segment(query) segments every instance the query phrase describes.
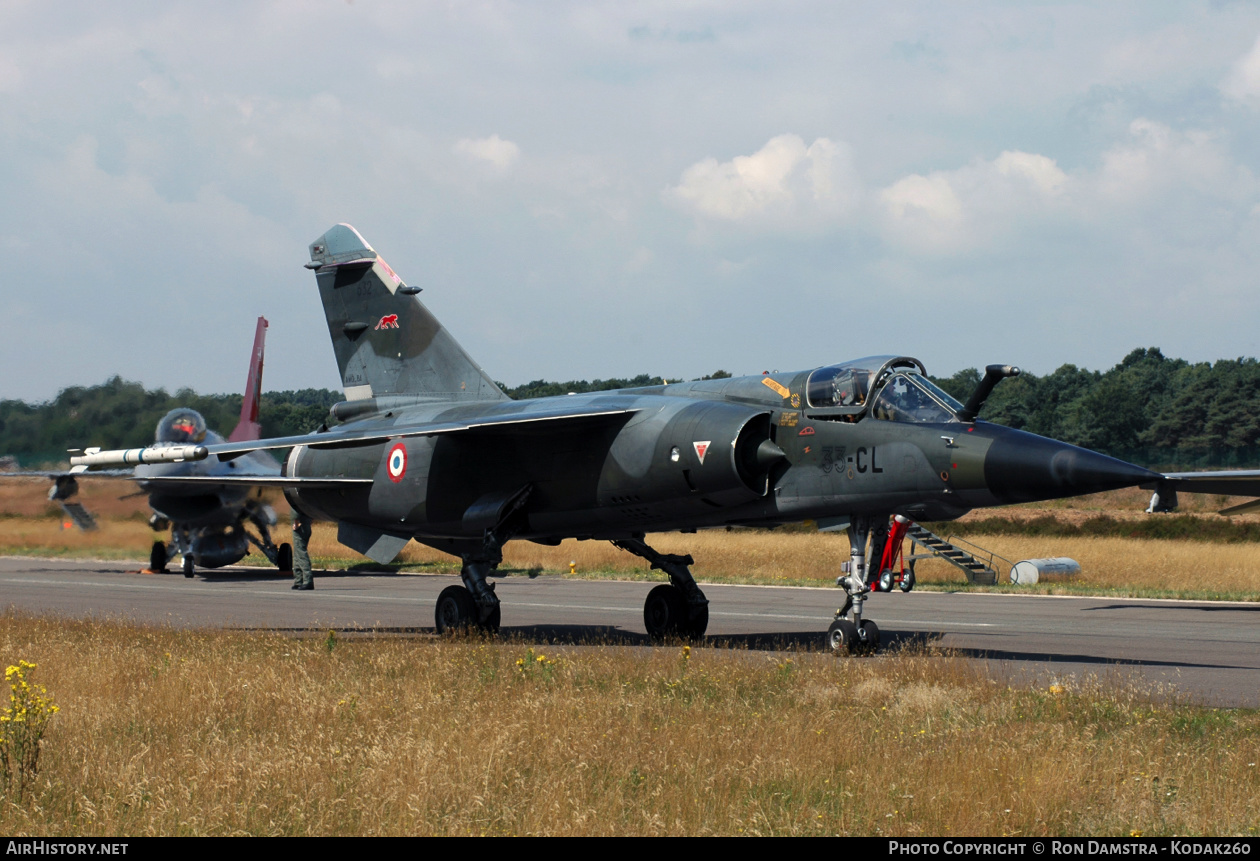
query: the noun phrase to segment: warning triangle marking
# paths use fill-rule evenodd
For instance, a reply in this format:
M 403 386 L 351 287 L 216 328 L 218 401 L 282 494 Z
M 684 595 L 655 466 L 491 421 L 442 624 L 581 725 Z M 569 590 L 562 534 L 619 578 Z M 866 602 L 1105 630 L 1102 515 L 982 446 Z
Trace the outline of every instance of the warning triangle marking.
M 706 453 L 712 441 L 693 441 L 693 446 L 700 462 L 703 465 Z

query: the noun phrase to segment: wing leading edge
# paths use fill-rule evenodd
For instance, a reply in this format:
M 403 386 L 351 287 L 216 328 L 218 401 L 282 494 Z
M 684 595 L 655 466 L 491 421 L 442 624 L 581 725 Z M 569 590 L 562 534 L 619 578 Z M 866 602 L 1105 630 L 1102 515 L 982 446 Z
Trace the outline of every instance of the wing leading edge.
M 638 411 L 632 408 L 596 409 L 580 408 L 561 411 L 493 415 L 462 422 L 430 422 L 413 425 L 355 430 L 332 430 L 303 435 L 204 446 L 154 447 L 145 449 L 103 451 L 92 449 L 71 457 L 72 470 L 81 473 L 97 467 L 110 467 L 139 462 L 154 463 L 204 459 L 211 456 L 227 461 L 254 451 L 305 446 L 313 448 L 342 448 L 366 445 L 402 438 L 484 432 L 526 432 L 577 423 L 601 423 L 616 421 Z M 330 479 L 290 479 L 256 476 L 206 477 L 206 483 L 296 486 L 314 481 L 334 481 Z M 167 479 L 167 481 L 185 481 L 189 479 Z

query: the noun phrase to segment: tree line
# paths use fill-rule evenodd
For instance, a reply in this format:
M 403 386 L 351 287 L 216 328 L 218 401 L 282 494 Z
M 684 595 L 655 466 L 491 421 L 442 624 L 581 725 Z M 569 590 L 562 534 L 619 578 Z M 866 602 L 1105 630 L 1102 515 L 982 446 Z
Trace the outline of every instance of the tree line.
M 1043 377 L 1027 373 L 998 385 L 980 414 L 982 419 L 1083 446 L 1151 467 L 1170 468 L 1260 466 L 1260 362 L 1251 357 L 1195 363 L 1165 357 L 1158 347 L 1135 349 L 1107 372 L 1091 371 L 1068 364 Z M 200 395 L 186 388 L 171 394 L 114 377 L 99 386 L 66 388 L 49 402 L 34 405 L 15 400 L 0 400 L 0 455 L 14 455 L 24 464 L 64 461 L 66 449 L 88 444 L 114 448 L 141 446 L 151 442 L 159 418 L 178 406 L 200 411 L 210 427 L 226 435 L 239 419 L 241 395 Z M 325 388 L 264 393 L 259 416 L 264 437 L 307 433 L 327 420 L 329 408 L 343 396 Z M 537 380 L 503 390 L 516 399 L 659 385 L 666 380 L 643 373 L 635 377 L 558 382 Z M 967 369 L 933 381 L 964 403 L 981 378 L 979 369 Z M 730 377 L 723 370 L 704 378 Z

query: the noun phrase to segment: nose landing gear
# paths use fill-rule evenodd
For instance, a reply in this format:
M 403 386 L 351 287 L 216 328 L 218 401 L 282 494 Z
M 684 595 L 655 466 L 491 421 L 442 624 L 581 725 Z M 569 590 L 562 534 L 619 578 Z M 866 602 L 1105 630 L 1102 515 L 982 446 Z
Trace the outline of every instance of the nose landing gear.
M 855 517 L 851 519 L 848 532 L 850 541 L 850 560 L 842 567 L 845 573 L 837 579 L 837 585 L 844 589 L 846 594 L 845 604 L 836 613 L 827 633 L 827 646 L 838 655 L 853 655 L 862 656 L 874 654 L 880 646 L 880 634 L 878 626 L 871 620 L 863 618 L 864 603 L 872 589 L 867 577 L 866 560 L 866 548 L 876 520 L 868 516 Z M 880 556 L 880 568 L 890 552 L 900 555 L 901 540 L 910 521 L 899 516 L 894 518 L 891 530 L 880 524 L 875 543 Z M 882 591 L 892 590 L 893 574 L 890 564 L 876 585 Z M 903 591 L 909 591 L 908 587 L 902 586 Z

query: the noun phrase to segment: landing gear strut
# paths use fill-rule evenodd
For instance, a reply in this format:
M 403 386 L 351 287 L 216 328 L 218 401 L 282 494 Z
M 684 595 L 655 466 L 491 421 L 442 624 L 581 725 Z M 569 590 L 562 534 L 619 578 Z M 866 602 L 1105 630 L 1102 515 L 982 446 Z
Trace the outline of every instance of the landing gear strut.
M 873 518 L 866 516 L 852 518 L 848 531 L 850 543 L 850 560 L 844 568 L 845 574 L 837 579 L 837 585 L 845 590 L 846 598 L 844 606 L 837 611 L 827 634 L 827 645 L 838 654 L 869 655 L 878 649 L 880 638 L 879 629 L 873 621 L 863 619 L 864 604 L 872 586 L 867 582 L 866 561 L 866 547 L 873 528 Z M 876 535 L 887 541 L 887 526 L 882 535 Z
M 510 495 L 480 500 L 474 507 L 491 525 L 485 528 L 480 546 L 471 541 L 473 548 L 461 554 L 462 564 L 460 575 L 464 586 L 449 586 L 441 593 L 435 608 L 435 626 L 439 634 L 477 629 L 488 634 L 498 633 L 501 623 L 501 604 L 487 578 L 502 561 L 501 547 L 519 531 L 524 519 L 524 506 L 533 488 L 527 485 Z
M 271 506 L 251 500 L 245 510 L 245 515 L 258 531 L 260 536 L 256 537 L 245 528 L 244 533 L 249 543 L 254 545 L 280 572 L 292 572 L 292 547 L 287 543 L 275 545 L 269 529 L 277 523 L 277 517 Z
M 465 585 L 447 587 L 440 595 L 435 608 L 435 626 L 439 634 L 469 631 L 476 629 L 488 634 L 497 634 L 501 623 L 501 604 L 494 591 L 494 585 L 487 582 L 487 575 L 496 568 L 503 558 L 497 547 L 492 553 L 470 554 L 464 556 L 461 577 Z
M 652 568 L 662 570 L 669 576 L 671 583 L 658 585 L 649 593 L 644 606 L 644 621 L 648 634 L 656 639 L 674 636 L 689 638 L 700 638 L 704 636 L 709 618 L 708 600 L 696 583 L 689 569 L 695 560 L 689 555 L 661 554 L 646 544 L 641 533 L 630 539 L 612 541 L 613 545 L 648 561 Z

